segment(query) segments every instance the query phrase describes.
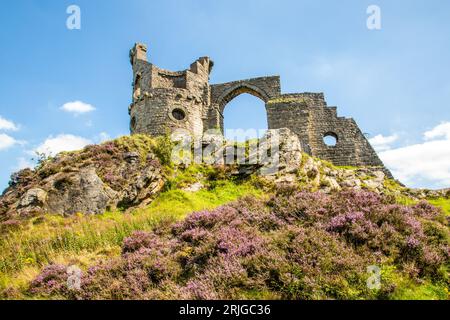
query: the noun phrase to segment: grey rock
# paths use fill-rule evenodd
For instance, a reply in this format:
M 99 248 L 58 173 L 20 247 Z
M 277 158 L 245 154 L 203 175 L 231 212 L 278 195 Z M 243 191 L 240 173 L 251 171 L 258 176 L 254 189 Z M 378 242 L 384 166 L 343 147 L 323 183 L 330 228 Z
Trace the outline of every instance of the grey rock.
M 377 189 L 381 187 L 382 186 L 382 182 L 378 181 L 374 179 L 367 179 L 369 180 L 365 180 L 364 182 L 367 187 L 367 188 L 372 189 Z
M 138 161 L 140 156 L 139 153 L 135 152 L 127 152 L 129 153 L 125 153 L 124 156 L 123 156 L 126 161 L 130 163 L 134 163 Z
M 349 180 L 344 180 L 341 184 L 343 187 L 347 187 L 359 189 L 361 186 L 361 181 L 358 179 L 347 179 Z
M 29 190 L 21 197 L 21 198 L 19 202 L 19 208 L 23 208 L 31 206 L 42 206 L 46 201 L 47 196 L 47 192 L 42 189 L 38 188 L 33 188 Z
M 341 190 L 341 188 L 340 186 L 334 178 L 328 177 L 323 177 L 323 179 L 328 185 L 330 189 L 336 191 Z
M 269 130 L 268 131 L 260 142 L 259 155 L 260 162 L 263 166 L 260 170 L 261 173 L 265 175 L 284 174 L 296 173 L 300 166 L 302 159 L 302 148 L 298 137 L 290 130 L 286 128 Z
M 372 173 L 375 177 L 375 181 L 379 182 L 383 182 L 386 176 L 384 172 L 380 171 L 376 171 Z
M 196 192 L 200 190 L 205 187 L 204 186 L 203 183 L 199 182 L 197 182 L 190 185 L 189 186 L 182 189 L 183 191 L 192 192 Z
M 83 169 L 78 173 L 66 178 L 64 186 L 60 186 L 58 181 L 55 182 L 54 187 L 48 194 L 47 204 L 48 212 L 66 215 L 71 215 L 76 213 L 93 214 L 97 214 L 104 213 L 108 206 L 113 203 L 117 193 L 103 183 L 96 173 L 95 168 L 91 168 Z

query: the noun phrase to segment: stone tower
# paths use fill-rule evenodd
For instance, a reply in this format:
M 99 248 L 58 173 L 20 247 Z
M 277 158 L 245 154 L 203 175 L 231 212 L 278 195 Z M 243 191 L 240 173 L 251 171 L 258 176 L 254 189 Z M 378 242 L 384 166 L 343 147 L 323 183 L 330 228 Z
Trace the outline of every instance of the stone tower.
M 154 136 L 163 135 L 178 128 L 186 129 L 200 137 L 206 130 L 219 128 L 223 131 L 223 113 L 227 103 L 244 92 L 257 97 L 265 102 L 269 129 L 288 128 L 299 137 L 304 151 L 312 155 L 341 166 L 371 166 L 382 167 L 389 177 L 393 177 L 385 167 L 372 147 L 353 119 L 337 116 L 337 107 L 329 107 L 326 102 L 323 93 L 298 93 L 282 94 L 279 76 L 263 77 L 210 85 L 208 79 L 214 63 L 207 57 L 203 57 L 192 63 L 189 69 L 176 72 L 161 69 L 147 61 L 147 46 L 138 43 L 130 50 L 130 58 L 133 69 L 133 100 L 129 110 L 131 118 L 130 128 L 132 134 L 145 133 Z M 335 145 L 327 145 L 323 139 L 330 136 L 336 140 Z
M 203 121 L 207 114 L 210 101 L 209 75 L 214 63 L 207 57 L 203 57 L 192 63 L 189 69 L 177 72 L 161 69 L 147 61 L 147 47 L 142 44 L 136 44 L 130 52 L 130 59 L 133 69 L 133 96 L 129 111 L 131 118 L 130 129 L 132 134 L 139 133 L 146 133 L 154 136 L 163 135 L 177 128 L 187 129 L 196 135 L 200 135 L 204 132 Z

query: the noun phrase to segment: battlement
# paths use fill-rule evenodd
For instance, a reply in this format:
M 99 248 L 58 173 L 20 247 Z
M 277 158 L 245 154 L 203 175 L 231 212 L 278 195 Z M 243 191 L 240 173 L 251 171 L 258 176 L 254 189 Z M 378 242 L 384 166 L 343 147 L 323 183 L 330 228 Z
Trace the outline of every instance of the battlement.
M 157 67 L 148 61 L 146 45 L 138 43 L 130 51 L 130 59 L 133 69 L 133 96 L 129 111 L 131 118 L 130 127 L 131 133 L 144 133 L 156 136 L 181 128 L 189 131 L 196 136 L 202 136 L 206 130 L 219 128 L 223 131 L 223 112 L 228 103 L 243 93 L 251 94 L 265 102 L 269 129 L 288 128 L 297 134 L 305 151 L 312 155 L 332 162 L 337 165 L 350 166 L 383 166 L 381 161 L 353 119 L 337 116 L 337 107 L 328 107 L 323 93 L 281 93 L 280 76 L 261 77 L 218 84 L 209 84 L 209 77 L 214 65 L 213 61 L 208 57 L 201 57 L 195 61 L 184 71 L 170 71 Z M 326 145 L 323 139 L 330 136 L 336 139 L 336 145 Z
M 133 48 L 129 51 L 130 62 L 133 66 L 135 64 L 139 61 L 147 61 L 147 46 L 144 44 L 140 43 L 136 43 Z

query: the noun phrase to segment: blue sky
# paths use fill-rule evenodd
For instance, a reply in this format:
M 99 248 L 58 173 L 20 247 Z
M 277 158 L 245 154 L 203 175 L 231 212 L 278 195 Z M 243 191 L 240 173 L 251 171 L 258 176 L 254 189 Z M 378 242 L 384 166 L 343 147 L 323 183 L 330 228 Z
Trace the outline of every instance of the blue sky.
M 450 1 L 370 1 L 356 0 L 286 1 L 244 0 L 188 1 L 102 0 L 88 1 L 21 0 L 2 4 L 0 14 L 0 71 L 0 189 L 5 188 L 11 172 L 29 163 L 34 150 L 64 142 L 71 146 L 94 142 L 129 133 L 127 109 L 131 99 L 132 74 L 127 53 L 135 41 L 148 44 L 150 61 L 165 69 L 182 70 L 200 56 L 208 55 L 216 62 L 210 81 L 216 83 L 266 75 L 281 75 L 283 92 L 324 92 L 329 105 L 336 105 L 341 116 L 354 117 L 364 132 L 368 134 L 383 159 L 397 177 L 411 186 L 439 188 L 450 186 L 450 81 L 448 73 L 450 69 Z M 225 112 L 227 127 L 266 126 L 263 102 L 252 97 L 240 96 L 228 106 Z M 372 3 L 381 8 L 381 30 L 370 30 L 366 28 L 367 8 Z M 81 30 L 66 29 L 67 7 L 73 3 L 81 8 Z M 96 110 L 80 114 L 65 111 L 60 107 L 72 101 L 81 101 Z

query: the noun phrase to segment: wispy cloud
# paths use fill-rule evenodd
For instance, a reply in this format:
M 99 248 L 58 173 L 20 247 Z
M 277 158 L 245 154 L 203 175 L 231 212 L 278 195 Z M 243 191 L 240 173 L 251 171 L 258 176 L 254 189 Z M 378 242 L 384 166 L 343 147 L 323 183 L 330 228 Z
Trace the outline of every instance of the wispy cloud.
M 396 134 L 388 136 L 384 136 L 380 134 L 376 136 L 368 140 L 378 153 L 379 152 L 385 151 L 391 149 L 391 144 L 398 140 L 399 136 Z
M 96 138 L 95 140 L 99 142 L 97 143 L 101 143 L 106 141 L 111 140 L 111 136 L 107 133 L 105 132 L 101 132 Z
M 28 168 L 32 168 L 36 165 L 35 164 L 33 161 L 29 160 L 24 157 L 20 157 L 17 159 L 17 163 L 16 166 L 12 169 L 15 171 L 19 171 Z
M 75 101 L 71 102 L 68 102 L 63 105 L 60 109 L 66 112 L 75 114 L 76 115 L 87 113 L 91 112 L 96 110 L 96 108 L 90 104 L 85 103 L 81 101 Z
M 46 139 L 42 144 L 37 147 L 34 151 L 40 154 L 44 154 L 48 156 L 53 156 L 61 152 L 66 151 L 70 151 L 79 150 L 85 147 L 85 146 L 94 143 L 90 140 L 82 137 L 69 134 L 60 134 L 55 137 L 51 136 Z
M 0 130 L 7 130 L 16 131 L 20 128 L 15 123 L 0 116 Z
M 0 136 L 0 151 L 5 150 L 19 143 L 19 141 L 8 135 L 3 133 L 1 133 Z
M 407 185 L 413 187 L 419 187 L 426 185 L 436 188 L 441 188 L 450 187 L 450 122 L 445 122 L 422 134 L 425 142 L 383 151 L 378 154 L 387 167 L 391 170 L 395 177 Z M 384 141 L 380 137 L 379 141 Z
M 450 122 L 445 122 L 424 133 L 424 136 L 425 140 L 431 140 L 437 138 L 444 138 L 450 140 Z

